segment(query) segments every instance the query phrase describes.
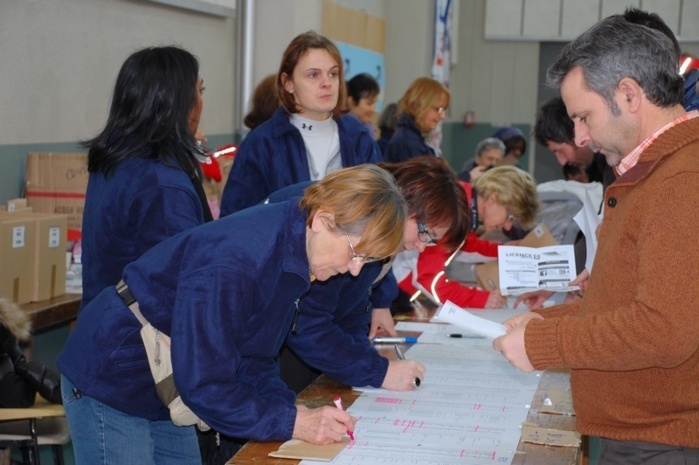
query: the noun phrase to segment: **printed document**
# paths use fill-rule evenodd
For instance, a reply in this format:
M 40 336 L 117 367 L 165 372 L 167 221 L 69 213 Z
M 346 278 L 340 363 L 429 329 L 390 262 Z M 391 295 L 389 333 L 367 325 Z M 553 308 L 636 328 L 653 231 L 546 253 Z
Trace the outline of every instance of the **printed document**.
M 572 245 L 559 245 L 535 248 L 518 246 L 509 246 L 503 245 L 498 247 L 499 281 L 501 295 L 517 295 L 541 289 L 557 292 L 566 292 L 579 289 L 579 286 L 569 286 L 570 281 L 576 278 L 576 271 L 574 250 Z

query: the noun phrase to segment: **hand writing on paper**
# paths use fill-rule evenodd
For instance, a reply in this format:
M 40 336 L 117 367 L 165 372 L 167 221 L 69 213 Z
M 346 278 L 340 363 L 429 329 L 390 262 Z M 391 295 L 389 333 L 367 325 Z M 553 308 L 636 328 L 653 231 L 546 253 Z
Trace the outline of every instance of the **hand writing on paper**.
M 372 310 L 372 314 L 371 325 L 369 335 L 369 340 L 378 335 L 398 336 L 398 333 L 395 328 L 395 324 L 389 308 L 377 308 Z
M 421 363 L 415 360 L 410 359 L 408 360 L 390 360 L 387 372 L 381 387 L 385 389 L 399 391 L 408 391 L 416 388 L 413 383 L 416 378 L 423 380 L 426 369 Z
M 292 437 L 296 439 L 300 439 L 313 444 L 327 444 L 340 441 L 347 431 L 354 431 L 355 427 L 356 419 L 348 413 L 333 406 L 325 406 L 313 409 L 309 409 L 302 405 L 297 405 L 297 414 L 294 426 Z

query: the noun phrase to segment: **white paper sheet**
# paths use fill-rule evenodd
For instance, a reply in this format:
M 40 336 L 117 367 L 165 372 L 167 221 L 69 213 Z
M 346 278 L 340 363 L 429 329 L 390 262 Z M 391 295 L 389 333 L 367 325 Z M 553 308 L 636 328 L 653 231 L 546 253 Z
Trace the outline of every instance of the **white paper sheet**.
M 597 236 L 596 232 L 598 227 L 601 222 L 601 218 L 597 213 L 597 207 L 587 192 L 586 199 L 580 212 L 573 218 L 585 237 L 586 245 L 586 259 L 585 268 L 591 273 L 598 244 Z
M 422 333 L 418 338 L 419 343 L 443 344 L 456 345 L 466 345 L 470 342 L 465 339 L 474 338 L 484 338 L 482 336 L 463 329 L 451 324 L 408 322 L 400 322 L 396 325 L 396 329 L 400 331 L 418 331 Z
M 576 278 L 576 273 L 574 249 L 572 245 L 560 245 L 536 248 L 501 245 L 498 249 L 498 255 L 500 290 L 502 295 L 517 295 L 540 289 L 544 289 L 556 292 L 575 290 L 580 288 L 577 286 L 569 286 L 570 281 Z
M 392 465 L 403 464 L 446 465 L 466 463 L 476 465 L 509 464 L 514 456 L 521 433 L 520 425 L 526 420 L 531 401 L 539 383 L 539 373 L 525 374 L 513 367 L 488 344 L 481 345 L 487 339 L 470 339 L 473 344 L 468 347 L 428 344 L 414 344 L 406 353 L 407 358 L 419 360 L 428 369 L 420 388 L 406 392 L 379 390 L 365 391 L 347 410 L 358 419 L 354 432 L 355 438 L 333 461 L 333 465 Z M 307 465 L 321 463 L 303 460 L 302 464 Z
M 480 317 L 455 305 L 450 301 L 446 301 L 435 315 L 434 320 L 442 322 L 451 323 L 472 333 L 480 335 L 490 339 L 494 339 L 505 334 L 506 330 L 502 324 Z

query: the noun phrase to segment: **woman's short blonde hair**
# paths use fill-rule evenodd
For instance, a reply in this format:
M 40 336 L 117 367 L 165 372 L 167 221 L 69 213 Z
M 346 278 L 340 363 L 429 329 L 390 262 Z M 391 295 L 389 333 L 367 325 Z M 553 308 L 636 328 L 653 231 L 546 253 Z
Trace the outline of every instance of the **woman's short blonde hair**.
M 414 80 L 401 98 L 398 104 L 398 110 L 399 114 L 405 113 L 411 117 L 422 132 L 425 132 L 425 128 L 420 127 L 420 122 L 424 116 L 429 110 L 434 101 L 446 96 L 446 105 L 444 111 L 449 107 L 451 95 L 448 89 L 440 82 L 434 79 L 427 77 L 421 77 Z
M 299 205 L 308 212 L 308 225 L 310 226 L 316 212 L 323 210 L 334 215 L 334 224 L 328 225 L 340 234 L 344 234 L 343 230 L 351 235 L 363 237 L 355 246 L 357 253 L 376 258 L 387 258 L 397 253 L 403 242 L 403 231 L 407 216 L 407 208 L 404 199 L 391 174 L 373 164 L 365 164 L 332 172 L 318 182 L 307 188 Z
M 530 174 L 516 167 L 507 165 L 496 167 L 486 171 L 474 181 L 472 185 L 479 197 L 484 199 L 493 195 L 496 202 L 506 208 L 508 212 L 515 216 L 523 226 L 529 226 L 535 221 L 540 205 L 537 193 L 536 184 Z

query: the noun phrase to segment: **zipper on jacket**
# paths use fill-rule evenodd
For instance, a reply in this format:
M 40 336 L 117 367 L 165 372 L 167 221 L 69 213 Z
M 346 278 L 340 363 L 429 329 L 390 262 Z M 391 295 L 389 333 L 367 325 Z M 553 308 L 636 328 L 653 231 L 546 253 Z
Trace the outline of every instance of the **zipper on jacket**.
M 295 308 L 292 325 L 291 330 L 291 335 L 295 335 L 297 331 L 297 327 L 299 310 L 299 303 L 300 299 L 296 299 L 295 304 Z

